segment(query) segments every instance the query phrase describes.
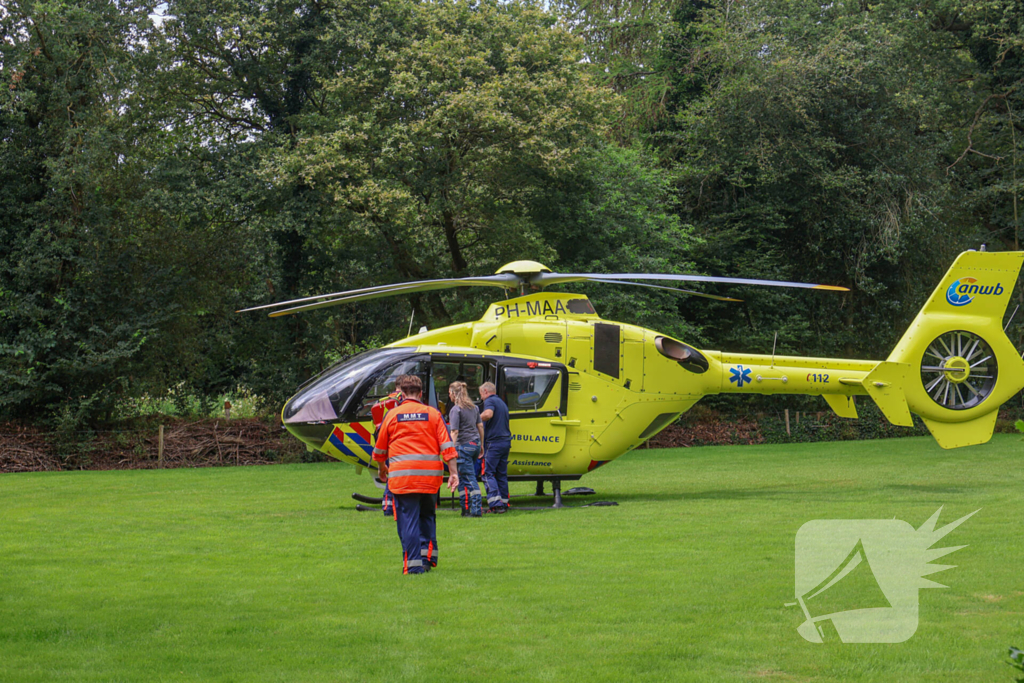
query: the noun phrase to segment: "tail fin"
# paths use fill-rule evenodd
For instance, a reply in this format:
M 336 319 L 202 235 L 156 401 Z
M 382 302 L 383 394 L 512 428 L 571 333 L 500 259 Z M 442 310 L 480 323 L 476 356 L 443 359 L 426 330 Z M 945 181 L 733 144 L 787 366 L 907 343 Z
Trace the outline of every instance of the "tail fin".
M 999 407 L 1024 387 L 1024 361 L 1003 330 L 1003 319 L 1024 261 L 1024 252 L 983 252 L 967 251 L 959 256 L 885 362 L 879 364 L 863 381 L 863 385 L 890 421 L 896 424 L 912 424 L 911 412 L 919 414 L 942 448 L 953 448 L 987 442 L 991 438 Z

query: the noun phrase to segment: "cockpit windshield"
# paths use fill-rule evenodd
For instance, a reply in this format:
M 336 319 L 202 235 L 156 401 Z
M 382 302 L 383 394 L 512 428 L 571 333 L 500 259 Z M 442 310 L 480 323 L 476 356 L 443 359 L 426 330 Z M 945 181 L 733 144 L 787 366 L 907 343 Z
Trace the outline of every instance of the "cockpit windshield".
M 415 354 L 414 350 L 406 348 L 384 348 L 364 352 L 331 367 L 326 370 L 309 382 L 286 404 L 283 414 L 284 422 L 313 422 L 334 420 L 345 411 L 346 405 L 354 390 L 362 381 L 383 366 L 394 362 L 403 356 Z

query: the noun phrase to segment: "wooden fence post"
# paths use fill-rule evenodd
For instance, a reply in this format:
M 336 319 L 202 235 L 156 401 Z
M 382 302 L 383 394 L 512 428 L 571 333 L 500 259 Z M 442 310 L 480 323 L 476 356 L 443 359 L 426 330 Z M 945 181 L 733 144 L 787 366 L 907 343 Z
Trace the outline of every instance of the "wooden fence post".
M 789 412 L 788 407 L 784 412 L 787 435 L 791 435 L 790 425 Z
M 163 468 L 164 444 L 164 427 L 161 423 L 158 430 L 158 467 Z

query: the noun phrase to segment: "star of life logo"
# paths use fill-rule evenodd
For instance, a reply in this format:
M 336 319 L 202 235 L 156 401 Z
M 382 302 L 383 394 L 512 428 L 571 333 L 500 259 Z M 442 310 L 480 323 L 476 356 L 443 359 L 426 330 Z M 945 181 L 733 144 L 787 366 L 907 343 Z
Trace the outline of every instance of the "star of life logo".
M 730 374 L 729 383 L 736 383 L 739 388 L 743 388 L 744 384 L 752 382 L 750 376 L 752 371 L 748 368 L 744 368 L 741 364 L 734 368 L 730 368 Z
M 967 546 L 935 548 L 931 547 L 978 511 L 973 512 L 935 530 L 942 507 L 916 530 L 907 522 L 899 520 L 816 520 L 805 523 L 796 534 L 795 575 L 795 602 L 785 605 L 801 607 L 805 619 L 796 630 L 805 639 L 814 643 L 832 642 L 853 643 L 900 643 L 912 637 L 918 628 L 919 608 L 919 589 L 948 587 L 923 577 L 955 567 L 930 562 Z
M 964 306 L 971 303 L 977 295 L 992 295 L 999 296 L 1004 292 L 1001 283 L 997 283 L 993 286 L 989 285 L 977 285 L 977 278 L 965 277 L 954 281 L 946 291 L 946 298 L 948 303 L 953 306 L 958 307 Z

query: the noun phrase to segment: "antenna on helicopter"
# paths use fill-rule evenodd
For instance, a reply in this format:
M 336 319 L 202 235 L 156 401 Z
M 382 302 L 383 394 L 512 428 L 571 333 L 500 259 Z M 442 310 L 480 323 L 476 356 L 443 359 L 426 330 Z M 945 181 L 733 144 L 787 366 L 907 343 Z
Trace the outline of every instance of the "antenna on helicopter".
M 411 336 L 411 331 L 412 329 L 415 312 L 415 307 L 413 307 L 412 310 L 410 318 L 409 326 L 407 336 Z

